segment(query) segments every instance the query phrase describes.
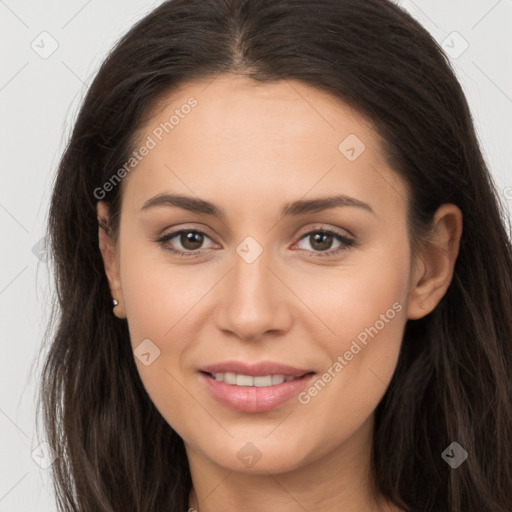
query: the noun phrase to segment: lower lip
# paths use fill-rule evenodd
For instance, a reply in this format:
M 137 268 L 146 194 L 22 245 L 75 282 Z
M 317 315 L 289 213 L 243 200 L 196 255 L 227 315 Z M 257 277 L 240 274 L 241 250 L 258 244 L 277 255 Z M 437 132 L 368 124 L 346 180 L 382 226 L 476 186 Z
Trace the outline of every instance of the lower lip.
M 270 411 L 284 404 L 293 397 L 298 395 L 307 385 L 315 374 L 308 374 L 298 379 L 276 385 L 259 387 L 247 386 L 238 386 L 232 385 L 216 380 L 204 373 L 200 371 L 199 376 L 205 383 L 212 395 L 222 404 L 238 411 L 254 413 Z

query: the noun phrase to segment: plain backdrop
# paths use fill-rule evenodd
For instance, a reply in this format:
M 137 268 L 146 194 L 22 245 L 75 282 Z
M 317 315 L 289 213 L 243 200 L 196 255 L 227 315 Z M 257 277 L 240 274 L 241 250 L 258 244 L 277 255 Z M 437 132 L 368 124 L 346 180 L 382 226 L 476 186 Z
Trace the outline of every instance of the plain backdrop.
M 134 23 L 161 3 L 141 0 L 45 0 L 0 0 L 1 65 L 0 70 L 0 164 L 2 184 L 0 190 L 1 261 L 0 268 L 0 324 L 1 328 L 0 389 L 0 512 L 56 511 L 48 468 L 51 461 L 51 451 L 45 444 L 44 436 L 36 431 L 35 402 L 40 369 L 36 360 L 41 352 L 42 337 L 49 312 L 49 295 L 52 283 L 41 242 L 44 236 L 51 186 L 59 159 L 65 147 L 79 105 L 102 60 L 113 45 Z M 512 0 L 403 0 L 397 2 L 410 12 L 443 46 L 450 57 L 467 96 L 482 146 L 502 201 L 509 211 L 512 203 L 512 122 Z

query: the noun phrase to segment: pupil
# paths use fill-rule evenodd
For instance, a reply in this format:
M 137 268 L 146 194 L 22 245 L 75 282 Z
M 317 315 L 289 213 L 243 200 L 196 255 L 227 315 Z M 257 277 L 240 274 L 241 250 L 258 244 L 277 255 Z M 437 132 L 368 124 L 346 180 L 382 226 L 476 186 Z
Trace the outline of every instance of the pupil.
M 201 247 L 203 240 L 202 234 L 195 232 L 186 232 L 181 234 L 180 241 L 185 248 L 191 250 L 196 249 Z
M 317 249 L 318 250 L 325 250 L 330 248 L 332 241 L 332 235 L 324 233 L 319 233 L 312 235 L 315 242 L 311 244 L 313 248 Z

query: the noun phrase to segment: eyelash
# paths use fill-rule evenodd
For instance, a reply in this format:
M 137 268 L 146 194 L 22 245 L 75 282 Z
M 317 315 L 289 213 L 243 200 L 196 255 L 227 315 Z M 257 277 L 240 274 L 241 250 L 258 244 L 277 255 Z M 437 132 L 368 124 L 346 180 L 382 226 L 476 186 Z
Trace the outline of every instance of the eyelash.
M 348 238 L 337 231 L 329 228 L 313 229 L 301 236 L 300 241 L 307 237 L 317 233 L 333 235 L 342 245 L 335 249 L 331 249 L 327 251 L 308 251 L 308 252 L 320 257 L 327 257 L 340 254 L 341 253 L 348 250 L 356 245 L 355 240 Z M 163 248 L 177 255 L 187 257 L 197 257 L 201 250 L 191 251 L 185 251 L 173 248 L 165 244 L 171 239 L 183 233 L 198 233 L 210 238 L 206 233 L 200 230 L 187 228 L 188 229 L 182 229 L 171 232 L 156 240 Z

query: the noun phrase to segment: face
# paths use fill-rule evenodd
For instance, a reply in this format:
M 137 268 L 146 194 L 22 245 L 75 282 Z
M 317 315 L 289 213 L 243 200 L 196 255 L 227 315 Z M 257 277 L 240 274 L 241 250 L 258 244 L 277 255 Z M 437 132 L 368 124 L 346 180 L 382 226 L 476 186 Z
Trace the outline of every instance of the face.
M 299 82 L 285 81 L 262 85 L 248 79 L 223 75 L 208 83 L 190 83 L 163 99 L 139 134 L 139 163 L 124 176 L 121 218 L 114 262 L 107 268 L 113 296 L 120 302 L 116 314 L 127 318 L 135 359 L 143 383 L 157 409 L 184 441 L 188 452 L 229 470 L 259 473 L 290 471 L 348 446 L 351 439 L 369 431 L 375 409 L 384 394 L 396 366 L 410 299 L 412 261 L 407 226 L 407 187 L 384 160 L 378 137 L 365 119 L 329 95 Z

